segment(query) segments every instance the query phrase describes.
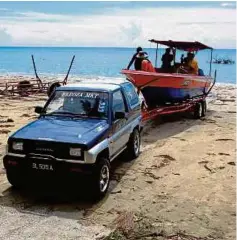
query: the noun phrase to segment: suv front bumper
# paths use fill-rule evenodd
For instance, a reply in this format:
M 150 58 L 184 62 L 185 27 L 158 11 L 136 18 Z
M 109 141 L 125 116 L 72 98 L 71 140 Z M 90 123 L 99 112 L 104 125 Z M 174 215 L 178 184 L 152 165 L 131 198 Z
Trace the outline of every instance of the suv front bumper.
M 49 177 L 57 179 L 62 179 L 80 176 L 85 175 L 92 175 L 95 168 L 95 164 L 88 164 L 72 163 L 63 161 L 51 160 L 43 158 L 37 157 L 39 158 L 31 158 L 27 156 L 15 155 L 6 154 L 3 159 L 3 163 L 6 170 L 6 173 L 10 172 L 14 172 L 19 178 L 23 178 L 28 180 L 32 180 L 38 178 L 43 180 Z

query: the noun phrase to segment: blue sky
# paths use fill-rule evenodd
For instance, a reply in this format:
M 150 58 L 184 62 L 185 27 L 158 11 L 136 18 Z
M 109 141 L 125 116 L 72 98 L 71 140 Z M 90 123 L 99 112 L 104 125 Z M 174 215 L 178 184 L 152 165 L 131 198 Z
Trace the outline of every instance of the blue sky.
M 217 48 L 235 48 L 236 36 L 236 2 L 230 2 L 133 2 L 128 2 L 0 2 L 0 45 L 7 46 L 102 46 L 133 47 L 138 45 L 149 46 L 148 39 L 153 38 L 168 40 L 168 39 L 181 40 L 194 40 L 203 42 Z

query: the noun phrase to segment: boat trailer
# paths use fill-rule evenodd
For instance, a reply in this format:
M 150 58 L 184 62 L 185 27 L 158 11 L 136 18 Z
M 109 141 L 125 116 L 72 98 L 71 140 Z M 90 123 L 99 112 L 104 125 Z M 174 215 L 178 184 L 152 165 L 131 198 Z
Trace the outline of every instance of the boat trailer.
M 66 85 L 71 68 L 75 58 L 75 54 L 72 58 L 69 68 L 65 77 L 62 81 L 42 81 L 37 72 L 35 61 L 33 55 L 31 55 L 34 70 L 35 76 L 36 79 L 26 80 L 17 81 L 4 79 L 4 82 L 0 82 L 0 95 L 13 95 L 17 94 L 21 96 L 28 96 L 32 94 L 45 93 L 46 92 L 49 96 L 54 89 L 54 88 L 59 86 L 62 85 Z
M 202 95 L 187 99 L 181 102 L 177 102 L 170 104 L 172 103 L 162 106 L 158 106 L 151 108 L 146 104 L 146 100 L 143 101 L 141 106 L 142 110 L 142 118 L 143 122 L 154 119 L 155 118 L 162 115 L 166 115 L 171 114 L 185 112 L 193 112 L 194 114 L 194 118 L 198 119 L 204 116 L 205 116 L 207 106 L 206 103 L 206 98 L 209 94 L 214 86 L 216 82 L 216 72 L 215 70 L 214 76 L 214 80 L 207 92 L 206 92 Z M 138 94 L 140 94 L 142 89 L 149 85 L 152 81 L 153 83 L 155 81 L 153 80 L 144 85 L 139 87 L 135 86 L 138 90 Z M 126 79 L 130 81 L 128 78 Z

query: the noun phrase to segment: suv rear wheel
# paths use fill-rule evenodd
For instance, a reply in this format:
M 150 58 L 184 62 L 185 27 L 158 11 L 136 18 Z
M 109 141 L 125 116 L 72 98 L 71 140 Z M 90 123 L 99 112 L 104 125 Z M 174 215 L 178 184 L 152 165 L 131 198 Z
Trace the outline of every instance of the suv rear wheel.
M 140 145 L 141 141 L 140 134 L 138 130 L 139 129 L 134 129 L 133 133 L 130 136 L 130 137 L 127 148 L 128 153 L 130 158 L 133 159 L 137 158 L 139 156 L 140 152 Z

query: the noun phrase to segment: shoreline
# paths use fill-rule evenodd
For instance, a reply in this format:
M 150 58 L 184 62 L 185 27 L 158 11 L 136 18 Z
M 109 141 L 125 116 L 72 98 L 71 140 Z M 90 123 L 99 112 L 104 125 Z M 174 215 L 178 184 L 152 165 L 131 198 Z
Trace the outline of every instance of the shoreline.
M 96 80 L 101 79 L 99 80 L 108 79 L 126 79 L 126 77 L 125 76 L 121 74 L 120 76 L 94 76 L 74 74 L 74 75 L 69 74 L 68 80 L 70 83 L 70 80 L 76 80 L 76 78 L 80 78 L 77 80 L 86 79 L 91 79 Z M 26 78 L 26 80 L 36 79 L 34 74 L 19 73 L 1 74 L 0 72 L 0 81 L 2 80 L 6 80 L 10 81 L 13 80 L 17 80 L 17 79 L 21 80 L 24 78 Z M 39 77 L 43 79 L 41 80 L 59 80 L 64 79 L 64 78 L 66 75 L 66 73 L 59 74 L 39 73 Z M 236 86 L 236 81 L 235 83 L 229 82 L 221 82 L 217 81 L 216 84 L 216 86 Z

